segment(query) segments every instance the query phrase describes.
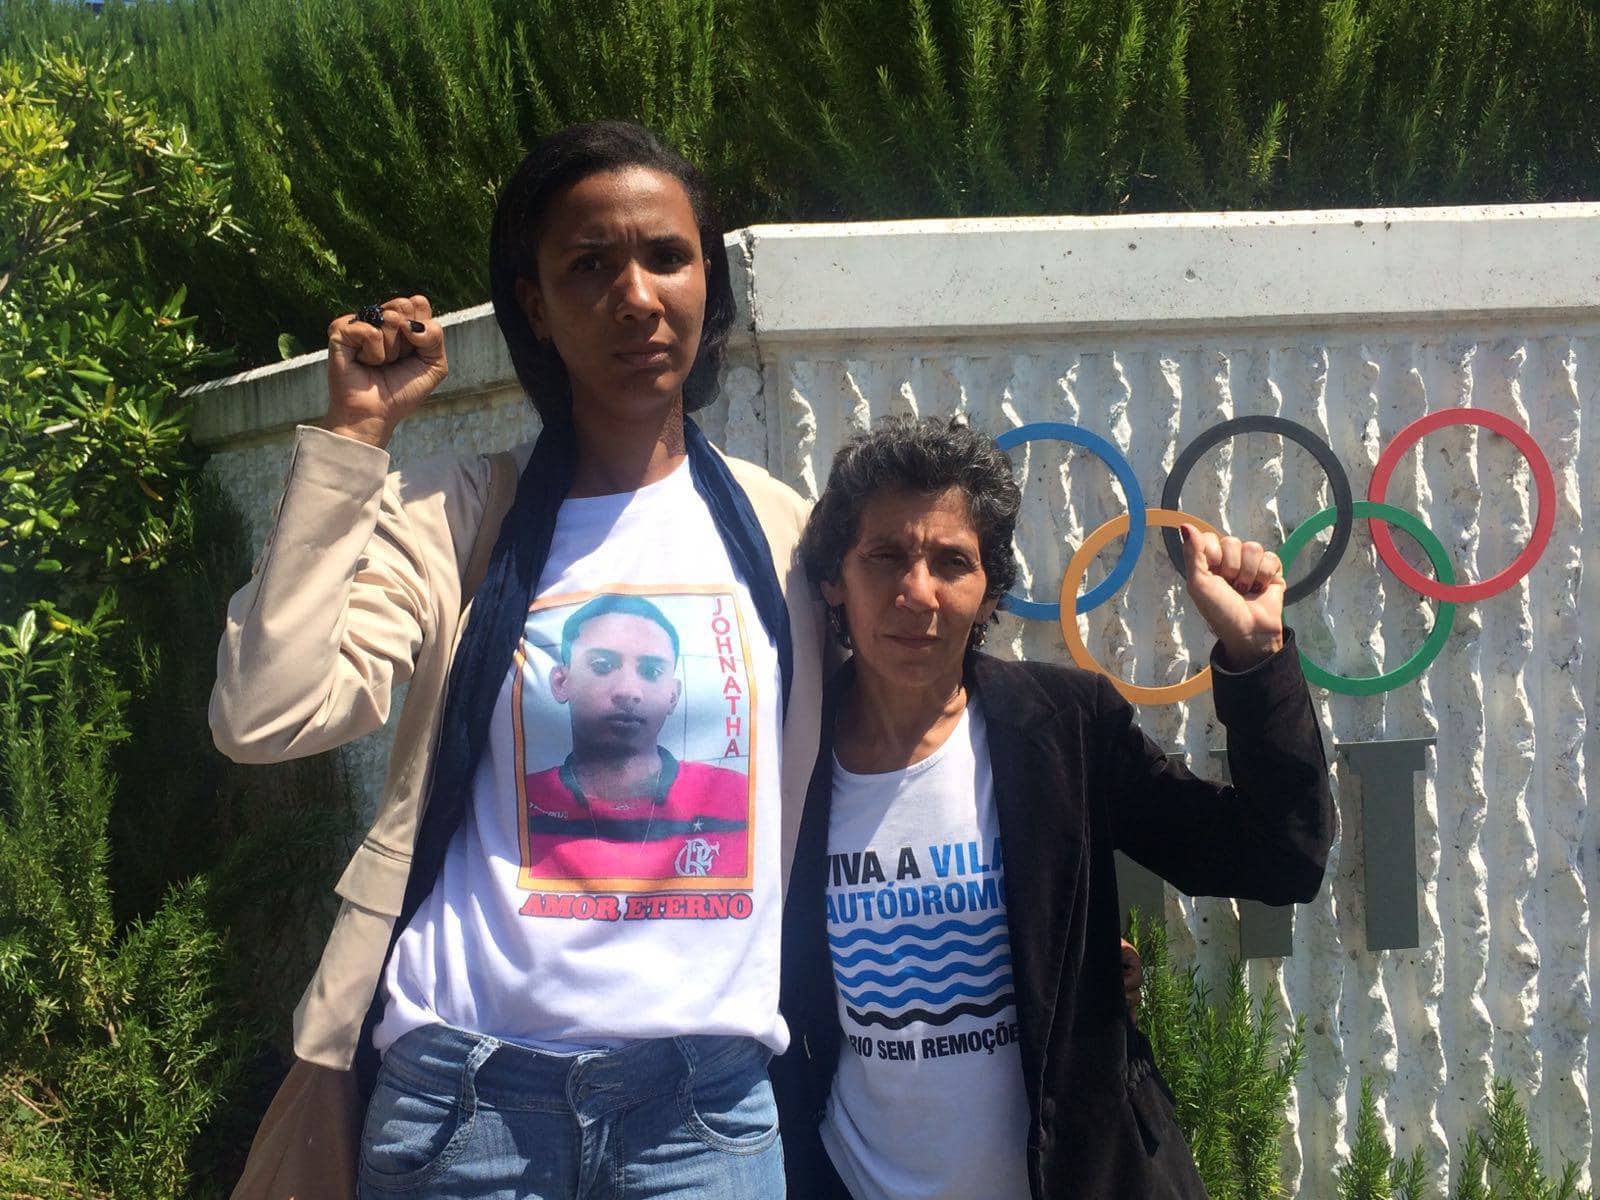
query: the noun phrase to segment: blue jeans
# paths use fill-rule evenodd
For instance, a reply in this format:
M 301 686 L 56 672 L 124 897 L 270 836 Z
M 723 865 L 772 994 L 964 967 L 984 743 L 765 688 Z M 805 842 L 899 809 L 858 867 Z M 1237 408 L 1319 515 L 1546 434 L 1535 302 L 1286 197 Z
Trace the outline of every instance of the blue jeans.
M 358 1193 L 362 1200 L 399 1196 L 481 1200 L 782 1200 L 785 1184 L 776 1109 L 766 1071 L 768 1051 L 746 1038 L 700 1036 L 640 1041 L 609 1051 L 560 1054 L 539 1051 L 445 1026 L 420 1027 L 397 1040 L 386 1053 L 371 1097 L 362 1138 Z

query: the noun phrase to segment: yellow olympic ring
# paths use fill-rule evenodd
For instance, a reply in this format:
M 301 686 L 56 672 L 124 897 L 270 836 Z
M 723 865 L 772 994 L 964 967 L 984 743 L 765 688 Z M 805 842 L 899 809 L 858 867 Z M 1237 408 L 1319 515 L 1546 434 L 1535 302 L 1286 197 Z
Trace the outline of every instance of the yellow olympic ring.
M 1134 703 L 1161 705 L 1181 702 L 1205 691 L 1211 686 L 1211 669 L 1209 664 L 1198 673 L 1176 684 L 1158 687 L 1136 685 L 1113 676 L 1095 660 L 1080 636 L 1075 611 L 1076 599 L 1090 563 L 1116 537 L 1127 532 L 1130 523 L 1129 514 L 1123 513 L 1106 522 L 1087 537 L 1074 554 L 1064 572 L 1061 587 L 1060 625 L 1068 651 L 1078 666 L 1107 676 L 1124 698 Z M 1219 534 L 1215 527 L 1200 518 L 1177 509 L 1147 508 L 1146 525 L 1158 528 L 1177 528 L 1185 522 L 1205 532 Z

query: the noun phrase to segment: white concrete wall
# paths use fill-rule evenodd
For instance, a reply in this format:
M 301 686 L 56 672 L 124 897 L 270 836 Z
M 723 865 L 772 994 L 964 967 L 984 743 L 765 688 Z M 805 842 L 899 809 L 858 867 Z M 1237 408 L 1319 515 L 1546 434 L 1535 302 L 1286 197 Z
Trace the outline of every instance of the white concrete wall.
M 1234 414 L 1280 413 L 1324 435 L 1362 497 L 1381 448 L 1418 415 L 1464 404 L 1508 415 L 1535 434 L 1556 476 L 1555 536 L 1531 574 L 1503 595 L 1458 609 L 1453 637 L 1423 679 L 1380 697 L 1316 696 L 1331 740 L 1437 737 L 1416 792 L 1422 948 L 1368 952 L 1361 895 L 1361 795 L 1347 769 L 1335 769 L 1342 831 L 1321 898 L 1298 912 L 1293 957 L 1251 962 L 1251 986 L 1306 1019 L 1308 1058 L 1295 1086 L 1287 1160 L 1291 1195 L 1329 1197 L 1363 1076 L 1374 1079 L 1400 1149 L 1423 1146 L 1442 1190 L 1495 1075 L 1509 1076 L 1530 1099 L 1532 1128 L 1548 1156 L 1596 1168 L 1591 1098 L 1600 1084 L 1591 983 L 1600 942 L 1586 899 L 1600 878 L 1588 798 L 1600 794 L 1600 736 L 1585 713 L 1600 711 L 1600 571 L 1583 569 L 1600 552 L 1600 472 L 1582 439 L 1600 426 L 1600 205 L 1542 207 L 1012 220 L 751 228 L 729 238 L 750 330 L 732 350 L 721 399 L 705 421 L 715 439 L 815 496 L 839 441 L 885 412 L 959 413 L 993 434 L 1036 419 L 1076 422 L 1109 438 L 1128 456 L 1151 505 L 1178 450 L 1197 433 Z M 1478 579 L 1512 560 L 1530 530 L 1537 502 L 1519 454 L 1499 438 L 1455 428 L 1430 436 L 1397 473 L 1388 499 L 1421 514 L 1453 554 L 1458 572 Z M 284 465 L 291 423 L 322 411 L 322 362 L 317 355 L 212 386 L 200 399 L 198 435 L 214 449 L 213 467 L 262 530 Z M 1435 609 L 1382 571 L 1359 525 L 1344 564 L 1323 592 L 1289 611 L 1306 649 L 1322 663 L 1353 675 L 1395 667 L 1422 641 Z M 396 436 L 396 457 L 505 445 L 533 431 L 487 308 L 456 314 L 447 392 Z M 1315 463 L 1272 438 L 1248 437 L 1210 453 L 1184 489 L 1185 508 L 1270 544 L 1328 501 Z M 1142 683 L 1175 681 L 1209 648 L 1160 549 L 1149 545 L 1128 587 L 1079 623 L 1108 668 Z M 1027 484 L 1019 548 L 1032 594 L 1053 600 L 1072 546 L 1125 505 L 1108 473 L 1090 458 L 1037 443 L 1017 456 Z M 1167 891 L 1167 917 L 1177 945 L 1215 981 L 1237 949 L 1237 916 L 1231 902 L 1185 899 Z M 1141 714 L 1156 739 L 1197 756 L 1222 742 L 1208 698 Z M 1060 629 L 1007 615 L 993 644 L 1000 654 L 1064 661 Z M 375 781 L 382 739 L 354 752 Z

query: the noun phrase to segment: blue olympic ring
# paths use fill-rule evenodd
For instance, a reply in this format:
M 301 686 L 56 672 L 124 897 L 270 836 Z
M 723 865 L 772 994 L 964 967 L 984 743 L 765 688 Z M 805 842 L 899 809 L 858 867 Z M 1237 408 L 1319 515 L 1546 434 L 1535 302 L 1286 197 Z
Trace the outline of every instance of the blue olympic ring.
M 1107 601 L 1120 590 L 1136 566 L 1146 535 L 1145 499 L 1130 463 L 1113 444 L 1101 436 L 1081 427 L 1061 422 L 1034 422 L 1006 431 L 996 438 L 996 445 L 1004 452 L 1032 440 L 1058 440 L 1074 444 L 1094 454 L 1109 467 L 1121 485 L 1129 511 L 1129 526 L 1121 555 L 1107 577 L 1077 598 L 1075 612 L 1084 613 Z M 1044 603 L 1007 593 L 1002 599 L 1001 607 L 1028 619 L 1058 621 L 1060 617 L 1060 604 Z

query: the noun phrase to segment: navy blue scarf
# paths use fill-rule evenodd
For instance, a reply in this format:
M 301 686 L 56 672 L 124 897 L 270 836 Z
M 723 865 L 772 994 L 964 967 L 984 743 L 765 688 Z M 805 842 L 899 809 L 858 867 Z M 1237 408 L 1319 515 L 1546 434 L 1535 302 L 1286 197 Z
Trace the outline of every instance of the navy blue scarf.
M 558 509 L 572 487 L 577 453 L 574 431 L 569 427 L 547 427 L 539 437 L 499 533 L 486 574 L 477 591 L 451 668 L 431 785 L 415 847 L 403 907 L 393 931 L 397 939 L 434 886 L 449 843 L 464 814 L 476 769 L 488 738 L 493 711 L 524 629 L 528 608 L 549 555 Z M 784 705 L 787 710 L 792 663 L 792 642 L 787 608 L 767 541 L 749 501 L 726 464 L 693 421 L 684 420 L 684 436 L 691 477 L 720 534 L 736 575 L 748 588 L 760 618 L 777 647 Z

